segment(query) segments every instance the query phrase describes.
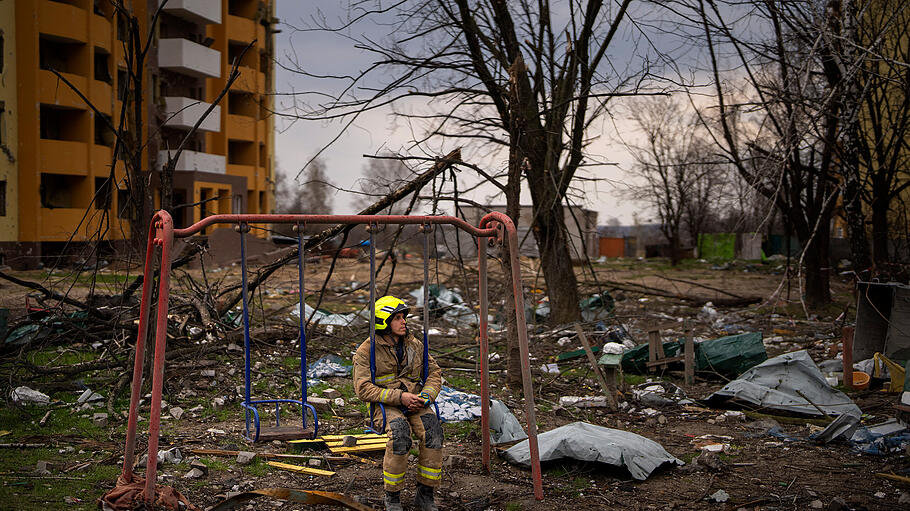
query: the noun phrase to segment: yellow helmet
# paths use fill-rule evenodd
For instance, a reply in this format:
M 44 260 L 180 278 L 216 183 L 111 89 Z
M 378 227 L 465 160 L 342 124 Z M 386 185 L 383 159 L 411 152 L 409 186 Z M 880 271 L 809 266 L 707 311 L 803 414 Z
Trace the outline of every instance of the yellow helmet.
M 376 330 L 384 330 L 389 326 L 388 321 L 393 315 L 399 312 L 404 312 L 406 316 L 409 312 L 409 308 L 404 301 L 391 295 L 387 295 L 377 299 L 374 306 L 375 312 L 375 325 Z

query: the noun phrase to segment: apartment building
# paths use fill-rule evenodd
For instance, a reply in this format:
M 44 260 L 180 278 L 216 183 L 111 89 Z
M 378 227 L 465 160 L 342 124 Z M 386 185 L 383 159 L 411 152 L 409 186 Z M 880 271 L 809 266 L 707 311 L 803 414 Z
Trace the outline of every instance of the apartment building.
M 2 0 L 3 8 L 15 10 L 15 88 L 18 184 L 7 179 L 7 210 L 15 203 L 18 215 L 15 238 L 0 237 L 0 249 L 6 263 L 18 267 L 35 267 L 42 256 L 54 253 L 70 240 L 85 241 L 97 233 L 102 209 L 108 209 L 105 239 L 116 241 L 130 238 L 124 164 L 113 157 L 114 137 L 102 116 L 116 124 L 126 96 L 127 73 L 125 59 L 126 20 L 118 16 L 108 0 Z M 215 213 L 268 213 L 272 206 L 273 147 L 272 95 L 274 0 L 168 0 L 153 28 L 152 43 L 144 71 L 143 115 L 145 119 L 143 164 L 150 170 L 148 182 L 154 189 L 154 208 L 160 207 L 160 168 L 225 87 L 233 61 L 243 54 L 239 63 L 241 76 L 185 145 L 175 167 L 173 197 L 175 223 L 181 227 Z M 143 42 L 162 0 L 126 0 L 126 4 L 139 21 Z M 51 72 L 53 68 L 74 85 L 98 108 L 99 116 Z M 113 164 L 116 178 L 112 186 L 108 179 Z M 0 236 L 6 225 L 0 216 Z

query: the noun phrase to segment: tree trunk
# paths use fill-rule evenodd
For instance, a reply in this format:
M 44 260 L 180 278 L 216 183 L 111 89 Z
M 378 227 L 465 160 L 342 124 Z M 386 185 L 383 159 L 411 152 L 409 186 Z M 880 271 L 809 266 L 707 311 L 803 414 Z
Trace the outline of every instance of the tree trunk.
M 570 323 L 580 320 L 580 313 L 576 279 L 569 250 L 561 200 L 535 201 L 535 204 L 553 204 L 555 207 L 543 208 L 535 213 L 534 229 L 542 265 L 542 270 L 547 286 L 551 313 L 549 322 L 554 325 Z
M 846 178 L 843 189 L 843 201 L 852 261 L 854 271 L 859 275 L 870 270 L 872 265 L 869 250 L 865 227 L 865 216 L 862 210 L 862 202 L 860 194 L 860 184 L 857 174 L 859 169 L 855 167 L 844 171 L 849 172 Z
M 873 254 L 876 265 L 890 262 L 889 247 L 888 202 L 885 195 L 880 195 L 876 194 L 871 206 L 872 212 L 872 228 Z
M 518 143 L 510 144 L 508 176 L 504 192 L 506 199 L 506 215 L 510 217 L 517 228 L 519 224 L 520 208 L 520 190 L 522 170 L 525 160 L 525 156 Z M 507 385 L 518 393 L 522 385 L 521 368 L 521 359 L 516 316 L 512 313 L 506 313 L 507 351 Z M 527 71 L 523 62 L 519 57 L 509 70 L 510 74 L 509 105 L 510 124 L 509 128 L 510 140 L 519 141 L 521 136 L 522 128 L 520 105 L 520 89 L 516 73 Z M 512 269 L 510 256 L 503 254 L 501 258 L 503 273 L 507 282 L 510 282 Z M 514 291 L 505 293 L 506 297 L 505 302 L 507 311 L 516 311 L 516 305 Z M 523 288 L 515 291 L 523 293 Z M 504 244 L 503 249 L 509 249 Z
M 819 224 L 819 229 L 805 250 L 804 262 L 805 270 L 805 282 L 804 295 L 807 306 L 813 308 L 831 303 L 831 296 L 829 283 L 830 273 L 830 233 L 829 229 L 830 221 L 830 213 L 825 213 Z M 800 240 L 803 244 L 807 243 L 809 236 L 804 240 Z

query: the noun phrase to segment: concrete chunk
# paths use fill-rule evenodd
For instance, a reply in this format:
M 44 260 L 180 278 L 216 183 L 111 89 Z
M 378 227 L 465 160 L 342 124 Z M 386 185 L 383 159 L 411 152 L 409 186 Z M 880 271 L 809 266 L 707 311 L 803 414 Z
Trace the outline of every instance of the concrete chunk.
M 240 451 L 237 456 L 236 461 L 239 465 L 246 465 L 252 462 L 256 455 L 254 452 L 244 451 Z
M 92 419 L 94 425 L 99 427 L 103 427 L 107 426 L 108 422 L 108 413 L 94 413 Z

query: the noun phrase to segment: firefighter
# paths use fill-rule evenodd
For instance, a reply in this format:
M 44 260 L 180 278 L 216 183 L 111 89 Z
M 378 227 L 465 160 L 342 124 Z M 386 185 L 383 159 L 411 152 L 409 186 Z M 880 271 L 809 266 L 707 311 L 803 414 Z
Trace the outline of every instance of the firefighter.
M 441 389 L 441 370 L 432 357 L 428 357 L 428 374 L 425 383 L 421 383 L 424 363 L 423 342 L 417 340 L 407 329 L 407 316 L 409 309 L 405 302 L 393 296 L 385 296 L 375 301 L 376 332 L 375 341 L 375 383 L 371 381 L 370 360 L 370 339 L 365 340 L 358 348 L 353 359 L 354 367 L 353 374 L 355 391 L 362 401 L 384 405 L 388 440 L 383 461 L 384 499 L 386 509 L 390 511 L 402 511 L 400 496 L 407 468 L 407 459 L 412 443 L 412 433 L 419 439 L 419 449 L 415 505 L 422 511 L 437 511 L 433 490 L 440 485 L 443 454 L 443 429 L 431 405 Z M 382 424 L 382 413 L 379 406 L 374 406 L 374 424 Z

